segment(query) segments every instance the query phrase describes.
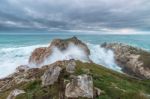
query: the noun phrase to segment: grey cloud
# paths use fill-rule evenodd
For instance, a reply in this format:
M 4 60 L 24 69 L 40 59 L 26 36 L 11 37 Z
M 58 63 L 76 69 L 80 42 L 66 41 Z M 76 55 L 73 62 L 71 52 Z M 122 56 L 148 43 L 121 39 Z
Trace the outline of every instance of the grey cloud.
M 23 29 L 21 28 L 28 29 L 33 29 L 37 30 L 39 29 L 48 30 L 52 30 L 55 28 L 61 30 L 73 30 L 71 29 L 80 30 L 102 30 L 106 28 L 109 29 L 117 29 L 130 28 L 135 30 L 144 31 L 149 31 L 150 29 L 150 1 L 148 0 L 58 0 L 60 1 L 52 0 L 1 0 L 0 3 L 0 30 L 7 30 L 7 28 L 12 29 Z M 19 25 L 12 25 L 6 24 L 6 22 L 10 22 L 9 21 L 17 24 Z

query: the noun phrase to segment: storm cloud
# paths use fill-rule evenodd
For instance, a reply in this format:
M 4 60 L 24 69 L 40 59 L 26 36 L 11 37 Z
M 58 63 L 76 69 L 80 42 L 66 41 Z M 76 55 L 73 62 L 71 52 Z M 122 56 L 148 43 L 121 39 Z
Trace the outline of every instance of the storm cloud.
M 1 0 L 0 3 L 0 31 L 15 30 L 33 30 L 54 31 L 62 31 L 66 30 L 70 31 L 73 30 L 93 31 L 110 32 L 127 32 L 132 31 L 130 32 L 141 31 L 150 31 L 150 1 L 148 0 L 58 0 L 60 1 L 52 0 Z

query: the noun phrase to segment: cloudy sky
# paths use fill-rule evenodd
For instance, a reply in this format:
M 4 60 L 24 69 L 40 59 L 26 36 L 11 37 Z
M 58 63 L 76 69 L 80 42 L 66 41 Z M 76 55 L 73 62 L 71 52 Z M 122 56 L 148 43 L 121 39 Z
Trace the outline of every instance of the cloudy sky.
M 99 33 L 123 33 L 121 34 L 128 33 L 150 33 L 150 0 L 0 0 L 0 32 L 3 31 L 35 31 L 86 31 L 91 32 L 95 31 Z

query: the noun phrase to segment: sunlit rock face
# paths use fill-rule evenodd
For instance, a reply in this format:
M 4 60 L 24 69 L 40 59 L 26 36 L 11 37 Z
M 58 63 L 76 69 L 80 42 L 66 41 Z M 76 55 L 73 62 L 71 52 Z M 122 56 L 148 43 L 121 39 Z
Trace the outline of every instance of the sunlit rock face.
M 123 69 L 121 70 L 128 74 L 142 79 L 150 79 L 150 52 L 145 51 L 141 49 L 136 48 L 131 46 L 120 43 L 105 43 L 101 45 L 103 47 L 107 49 L 110 49 L 114 51 L 115 55 L 115 59 L 117 64 Z
M 38 65 L 36 66 L 40 65 L 52 63 L 59 60 L 74 59 L 78 60 L 89 61 L 90 63 L 89 54 L 90 56 L 90 51 L 87 46 L 86 44 L 85 44 L 77 38 L 75 37 L 71 37 L 73 38 L 66 39 L 62 40 L 64 39 L 56 39 L 51 42 L 50 46 L 46 47 L 38 48 L 33 51 L 31 57 L 30 55 L 29 63 L 31 64 Z
M 75 98 L 82 97 L 89 98 L 93 98 L 93 81 L 91 76 L 85 75 L 78 75 L 80 76 L 75 76 L 70 83 L 69 82 L 66 86 L 65 94 L 67 98 Z

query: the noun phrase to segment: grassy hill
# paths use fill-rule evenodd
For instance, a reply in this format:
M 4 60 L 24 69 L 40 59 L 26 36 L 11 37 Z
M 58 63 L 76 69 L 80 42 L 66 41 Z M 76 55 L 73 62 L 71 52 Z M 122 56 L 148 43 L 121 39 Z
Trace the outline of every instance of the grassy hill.
M 109 69 L 107 69 L 102 66 L 92 63 L 83 63 L 79 61 L 76 61 L 76 69 L 74 73 L 74 75 L 87 74 L 91 75 L 93 78 L 93 80 L 94 86 L 102 90 L 101 95 L 98 97 L 93 98 L 95 99 L 150 99 L 150 80 L 141 80 L 131 77 L 127 75 L 116 72 Z M 64 88 L 62 84 L 66 84 L 70 78 L 68 73 L 64 72 L 59 78 L 57 82 L 55 84 L 48 87 L 41 87 L 41 80 L 40 78 L 42 74 L 40 72 L 36 80 L 28 82 L 29 83 L 22 83 L 0 93 L 0 99 L 6 99 L 12 89 L 16 88 L 25 90 L 27 92 L 24 94 L 22 94 L 16 97 L 16 99 L 59 99 L 60 94 L 64 93 L 65 88 Z M 79 98 L 82 99 L 84 98 Z

